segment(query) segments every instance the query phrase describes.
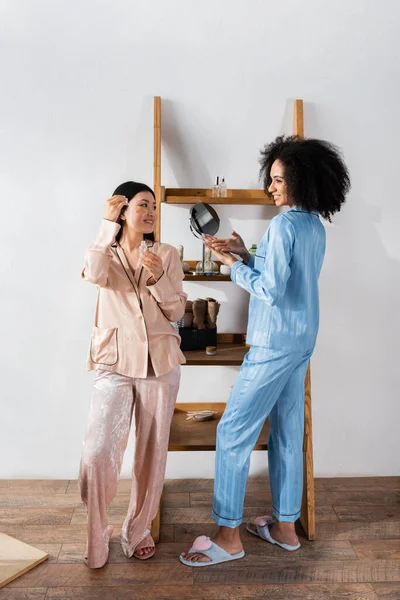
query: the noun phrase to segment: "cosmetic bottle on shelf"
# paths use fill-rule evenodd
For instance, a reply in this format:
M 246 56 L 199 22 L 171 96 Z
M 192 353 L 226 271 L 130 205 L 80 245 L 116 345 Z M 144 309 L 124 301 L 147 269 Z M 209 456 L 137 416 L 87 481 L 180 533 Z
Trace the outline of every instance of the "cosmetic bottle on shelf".
M 225 179 L 225 176 L 222 176 L 220 186 L 219 185 L 220 191 L 220 197 L 227 197 L 227 187 Z
M 214 186 L 213 184 L 212 193 L 212 197 L 220 197 L 220 180 L 219 176 L 216 176 Z

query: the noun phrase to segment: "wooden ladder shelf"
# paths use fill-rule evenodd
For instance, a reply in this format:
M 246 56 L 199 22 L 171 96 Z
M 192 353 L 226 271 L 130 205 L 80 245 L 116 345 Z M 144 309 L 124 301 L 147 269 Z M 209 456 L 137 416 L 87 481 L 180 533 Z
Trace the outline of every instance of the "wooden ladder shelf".
M 154 188 L 157 204 L 157 219 L 155 231 L 156 240 L 160 240 L 161 224 L 161 203 L 172 204 L 193 204 L 202 200 L 211 204 L 254 205 L 271 205 L 275 203 L 261 190 L 228 190 L 225 198 L 213 198 L 211 189 L 189 188 L 166 188 L 161 185 L 161 97 L 154 97 Z M 215 441 L 217 420 L 204 423 L 186 422 L 183 415 L 187 410 L 208 409 L 209 403 L 177 404 L 172 423 L 169 445 L 169 451 L 182 451 L 215 450 Z M 300 521 L 308 539 L 315 540 L 315 510 L 312 433 L 311 380 L 309 364 L 305 381 L 305 414 L 303 450 L 304 480 L 302 508 Z M 207 356 L 204 351 L 197 351 L 184 352 L 188 365 L 208 366 L 223 365 L 241 365 L 248 348 L 243 342 L 241 334 L 220 334 L 218 338 L 218 351 L 216 356 Z M 294 100 L 294 134 L 304 136 L 303 100 Z M 185 281 L 230 281 L 230 276 L 186 276 Z M 267 449 L 267 445 L 269 426 L 267 421 L 255 449 L 262 450 Z M 152 526 L 153 539 L 158 542 L 161 516 L 161 505 Z M 225 406 L 223 403 L 212 404 L 221 417 Z

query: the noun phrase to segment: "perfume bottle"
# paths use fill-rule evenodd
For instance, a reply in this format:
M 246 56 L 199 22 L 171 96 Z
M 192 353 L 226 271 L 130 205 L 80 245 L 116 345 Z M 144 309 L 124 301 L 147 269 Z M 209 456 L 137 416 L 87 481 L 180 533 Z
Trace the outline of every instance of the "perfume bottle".
M 142 240 L 139 247 L 139 251 L 138 268 L 140 268 L 142 264 L 143 257 L 144 255 L 148 250 L 147 244 L 145 240 Z
M 227 197 L 227 186 L 225 180 L 225 176 L 222 176 L 220 186 L 220 197 Z
M 212 197 L 219 197 L 220 195 L 220 181 L 219 176 L 216 176 L 215 183 L 212 189 Z

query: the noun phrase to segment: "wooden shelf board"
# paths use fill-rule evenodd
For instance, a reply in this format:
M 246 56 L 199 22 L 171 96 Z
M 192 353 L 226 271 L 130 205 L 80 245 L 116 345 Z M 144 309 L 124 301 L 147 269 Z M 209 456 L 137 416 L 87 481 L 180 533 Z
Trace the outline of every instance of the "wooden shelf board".
M 204 201 L 208 204 L 221 205 L 271 205 L 275 206 L 275 203 L 267 198 L 266 199 L 254 198 L 205 198 L 199 199 L 199 197 L 189 196 L 171 196 L 165 198 L 165 203 L 177 205 L 182 204 L 194 204 L 200 201 Z
M 228 275 L 221 275 L 221 274 L 209 276 L 205 275 L 191 275 L 185 274 L 185 276 L 184 280 L 187 281 L 205 281 L 209 282 L 220 281 L 231 281 L 231 277 Z
M 194 204 L 201 201 L 211 204 L 230 205 L 234 204 L 239 205 L 275 205 L 274 201 L 261 190 L 245 190 L 233 189 L 227 190 L 227 197 L 212 197 L 212 189 L 192 188 L 168 188 L 163 190 L 162 201 L 168 204 Z
M 215 450 L 216 444 L 216 429 L 220 419 L 226 407 L 226 403 L 206 403 L 198 402 L 194 403 L 177 403 L 172 421 L 168 451 L 211 451 Z M 212 421 L 199 422 L 192 420 L 186 420 L 186 415 L 187 411 L 195 411 L 198 410 L 215 410 L 218 414 Z M 267 450 L 269 430 L 269 422 L 266 421 L 254 450 Z
M 230 275 L 222 275 L 219 272 L 215 275 L 193 275 L 185 274 L 185 281 L 231 281 Z M 202 261 L 194 260 L 188 260 L 184 259 L 189 265 L 191 273 L 194 273 L 196 269 L 196 265 Z M 214 260 L 217 265 L 219 270 L 222 262 Z
M 214 356 L 210 356 L 206 355 L 205 350 L 189 351 L 185 351 L 183 352 L 186 358 L 186 365 L 189 366 L 197 365 L 202 366 L 240 366 L 242 363 L 245 355 L 249 349 L 245 344 L 231 343 L 218 343 L 217 348 L 217 354 Z

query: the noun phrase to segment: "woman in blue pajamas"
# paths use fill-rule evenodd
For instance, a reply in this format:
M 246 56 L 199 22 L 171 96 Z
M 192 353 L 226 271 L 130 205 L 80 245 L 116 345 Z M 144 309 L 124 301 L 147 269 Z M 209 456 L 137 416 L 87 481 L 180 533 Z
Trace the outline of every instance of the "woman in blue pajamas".
M 247 341 L 251 348 L 246 356 L 217 431 L 216 471 L 212 517 L 219 527 L 211 540 L 202 536 L 196 540 L 191 549 L 180 557 L 185 564 L 200 566 L 240 558 L 244 555 L 239 532 L 251 454 L 267 417 L 271 420 L 268 454 L 273 517 L 260 517 L 247 527 L 253 533 L 288 550 L 296 550 L 300 545 L 293 525 L 300 515 L 303 479 L 304 383 L 308 363 L 315 346 L 319 323 L 318 280 L 325 253 L 325 230 L 320 220 L 320 216 L 330 221 L 332 215 L 339 211 L 350 188 L 349 174 L 340 154 L 334 146 L 324 141 L 294 137 L 278 137 L 263 149 L 261 159 L 261 175 L 265 189 L 273 198 L 276 206 L 290 208 L 274 218 L 260 243 L 255 258 L 250 255 L 239 235 L 234 232 L 231 239 L 218 240 L 209 236 L 205 242 L 217 258 L 232 269 L 232 281 L 250 293 L 250 299 Z

